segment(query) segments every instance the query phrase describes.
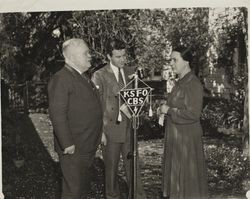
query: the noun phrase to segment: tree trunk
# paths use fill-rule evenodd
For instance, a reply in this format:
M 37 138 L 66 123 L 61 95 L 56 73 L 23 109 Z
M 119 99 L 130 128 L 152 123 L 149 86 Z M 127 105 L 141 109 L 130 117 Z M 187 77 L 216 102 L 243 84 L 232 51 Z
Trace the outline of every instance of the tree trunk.
M 243 128 L 244 132 L 243 141 L 243 153 L 248 156 L 248 160 L 250 161 L 250 147 L 249 122 L 249 117 L 248 98 L 248 78 L 245 79 L 247 79 L 245 85 L 245 94 L 244 109 Z M 246 74 L 248 74 L 248 37 L 247 38 L 248 30 L 248 15 L 247 10 L 244 6 L 241 10 L 243 14 L 245 26 L 245 31 L 244 36 L 246 48 L 245 67 Z
M 242 142 L 243 140 L 243 153 L 246 157 L 247 155 L 250 162 L 250 149 L 249 145 L 250 141 L 249 138 L 250 140 L 249 131 L 249 115 L 248 110 L 249 112 L 248 105 L 248 82 L 245 87 L 245 93 L 244 110 L 243 127 L 244 134 L 243 137 Z

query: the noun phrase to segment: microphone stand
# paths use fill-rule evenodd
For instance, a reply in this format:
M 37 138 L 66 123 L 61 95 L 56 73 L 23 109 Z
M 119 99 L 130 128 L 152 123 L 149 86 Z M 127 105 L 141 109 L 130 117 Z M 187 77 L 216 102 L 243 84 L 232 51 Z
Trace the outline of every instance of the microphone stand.
M 131 131 L 131 151 L 128 153 L 127 158 L 127 159 L 131 160 L 131 165 L 130 163 L 131 170 L 130 168 L 131 172 L 129 182 L 130 189 L 128 190 L 130 191 L 129 193 L 130 199 L 137 199 L 137 189 L 138 161 L 138 147 L 137 134 L 137 130 L 139 126 L 139 113 L 142 106 L 144 105 L 145 101 L 144 101 L 139 108 L 135 105 L 134 104 L 134 109 L 132 117 L 132 125 L 133 131 Z M 137 70 L 131 77 L 135 77 L 133 78 L 135 79 L 130 82 L 134 82 L 134 90 L 142 90 L 147 91 L 147 98 L 149 93 L 151 93 L 152 89 L 149 86 L 139 79 L 138 75 L 141 73 Z M 144 87 L 142 88 L 138 88 L 139 81 L 140 82 L 144 84 Z M 151 104 L 151 99 L 150 102 Z
M 128 158 L 132 159 L 131 166 L 132 170 L 131 168 L 130 185 L 130 198 L 132 199 L 136 199 L 137 197 L 137 166 L 138 154 L 137 147 L 138 149 L 137 136 L 137 131 L 138 125 L 137 125 L 139 121 L 138 118 L 139 116 L 136 114 L 135 113 L 132 117 L 132 123 L 133 131 L 133 135 L 131 136 L 132 140 L 131 151 L 129 155 L 130 157 Z M 135 78 L 135 82 L 134 86 L 136 90 L 138 87 L 138 76 L 136 73 L 134 77 Z

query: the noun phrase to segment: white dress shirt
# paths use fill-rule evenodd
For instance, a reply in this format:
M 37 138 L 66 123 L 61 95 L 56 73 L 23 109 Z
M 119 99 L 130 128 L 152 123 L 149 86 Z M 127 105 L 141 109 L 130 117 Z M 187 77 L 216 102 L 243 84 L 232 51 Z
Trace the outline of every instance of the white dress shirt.
M 77 71 L 81 76 L 82 74 L 82 72 L 78 69 L 76 67 L 70 66 Z
M 112 71 L 113 71 L 117 81 L 118 83 L 118 81 L 119 77 L 118 79 L 119 73 L 118 75 L 119 71 L 119 68 L 115 66 L 110 62 L 110 64 Z M 126 85 L 126 81 L 124 72 L 123 68 L 120 68 L 120 69 L 122 76 L 124 84 Z

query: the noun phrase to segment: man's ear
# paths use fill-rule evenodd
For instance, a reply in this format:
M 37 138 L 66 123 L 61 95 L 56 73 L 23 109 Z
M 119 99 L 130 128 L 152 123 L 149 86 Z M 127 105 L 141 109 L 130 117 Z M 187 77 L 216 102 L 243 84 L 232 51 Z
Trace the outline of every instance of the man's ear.
M 72 55 L 71 51 L 67 50 L 63 52 L 63 57 L 64 55 L 65 60 L 70 61 L 71 61 L 72 57 Z

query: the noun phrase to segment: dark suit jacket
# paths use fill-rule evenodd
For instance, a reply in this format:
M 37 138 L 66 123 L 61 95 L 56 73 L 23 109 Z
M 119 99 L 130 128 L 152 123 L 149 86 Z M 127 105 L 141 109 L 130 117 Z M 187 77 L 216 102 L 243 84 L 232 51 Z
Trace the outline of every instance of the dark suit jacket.
M 54 75 L 49 83 L 48 89 L 49 97 L 49 112 L 54 130 L 55 138 L 55 149 L 58 153 L 62 153 L 63 149 L 74 144 L 76 147 L 75 153 L 84 154 L 95 152 L 96 149 L 100 142 L 101 137 L 103 117 L 101 103 L 99 98 L 100 96 L 93 83 L 88 82 L 88 79 L 84 78 L 75 70 L 68 66 L 66 66 Z
M 117 122 L 119 106 L 119 94 L 118 96 L 119 89 L 119 85 L 114 74 L 112 69 L 108 63 L 106 66 L 95 72 L 92 78 L 93 82 L 100 88 L 98 88 L 101 98 L 104 115 L 104 125 L 103 130 L 109 141 L 124 143 L 128 138 L 128 133 L 131 129 L 131 123 L 123 113 L 122 116 L 122 120 L 118 125 Z M 133 68 L 124 67 L 124 72 L 126 80 L 126 83 L 129 83 L 129 78 L 127 77 L 133 73 Z

